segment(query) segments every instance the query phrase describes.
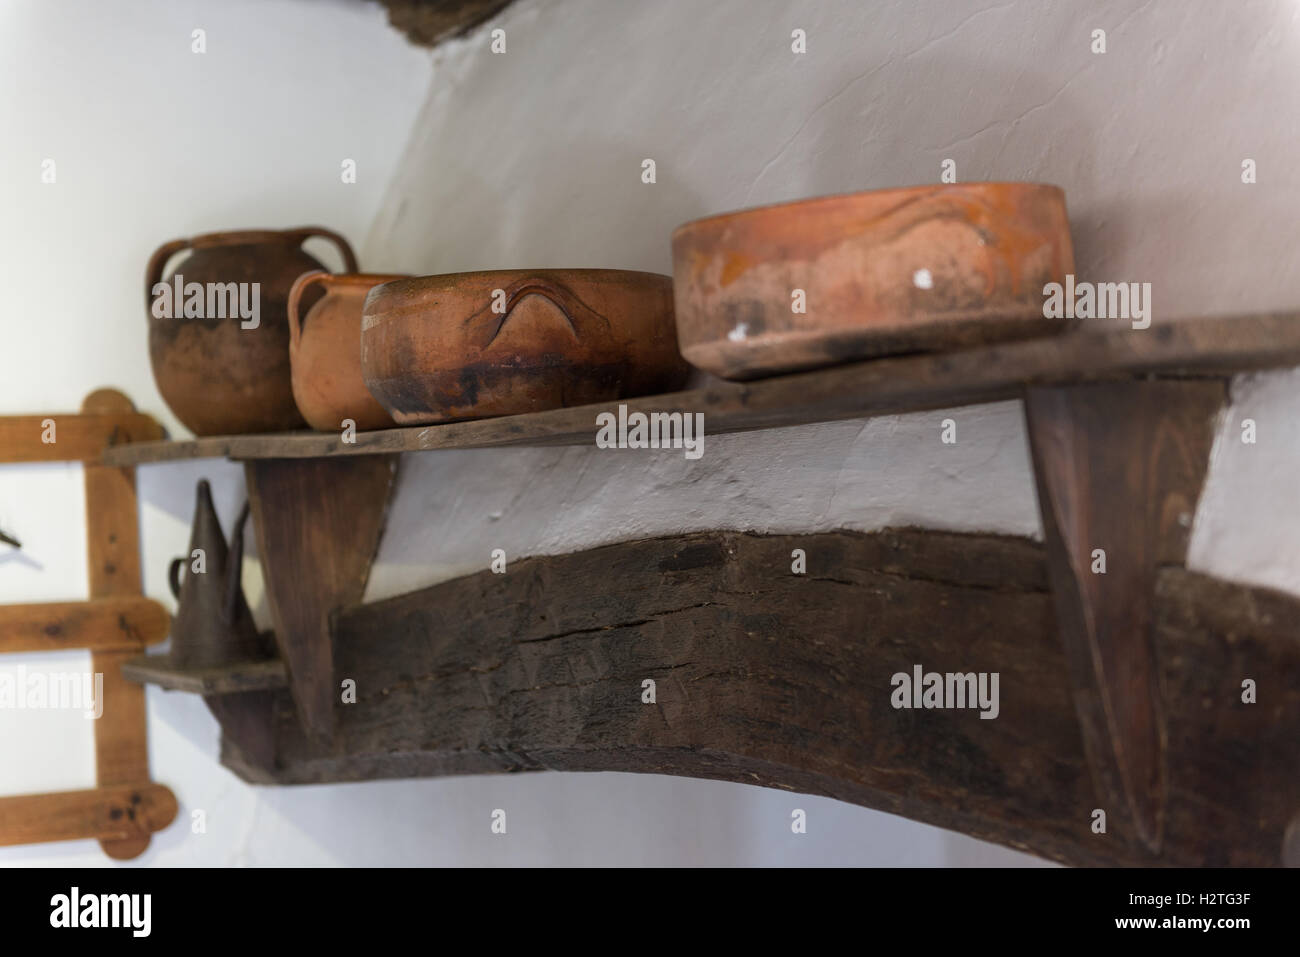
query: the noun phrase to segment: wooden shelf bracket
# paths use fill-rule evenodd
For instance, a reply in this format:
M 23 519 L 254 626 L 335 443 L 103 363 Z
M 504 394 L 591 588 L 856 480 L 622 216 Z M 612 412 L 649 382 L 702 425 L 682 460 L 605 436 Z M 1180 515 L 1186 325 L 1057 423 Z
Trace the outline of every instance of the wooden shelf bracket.
M 1206 474 L 1217 417 L 1227 398 L 1224 380 L 1143 380 L 1027 389 L 1024 403 L 1045 537 L 1057 622 L 1071 675 L 1072 689 L 1095 786 L 1112 813 L 1126 814 L 1140 840 L 1153 852 L 1160 848 L 1166 788 L 1166 729 L 1153 636 L 1155 581 L 1160 566 L 1184 566 L 1192 520 Z
M 333 733 L 335 702 L 340 700 L 334 670 L 329 617 L 334 610 L 361 602 L 372 562 L 380 541 L 396 471 L 397 455 L 327 459 L 272 459 L 246 462 L 245 471 L 277 647 L 287 670 L 290 691 L 305 732 L 326 741 Z

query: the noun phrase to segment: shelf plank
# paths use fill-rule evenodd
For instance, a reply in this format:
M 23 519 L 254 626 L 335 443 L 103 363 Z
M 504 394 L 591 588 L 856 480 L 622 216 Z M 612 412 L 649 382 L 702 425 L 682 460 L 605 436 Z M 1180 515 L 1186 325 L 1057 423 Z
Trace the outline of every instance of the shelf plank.
M 157 684 L 165 689 L 215 697 L 284 688 L 288 685 L 285 664 L 278 658 L 259 661 L 240 662 L 205 668 L 195 668 L 178 665 L 169 655 L 142 655 L 123 663 L 122 672 L 127 679 L 139 683 Z
M 1015 399 L 1028 385 L 1055 385 L 1144 376 L 1226 376 L 1239 372 L 1300 365 L 1300 311 L 1252 316 L 1169 321 L 1136 331 L 1119 321 L 1099 330 L 1100 320 L 1066 335 L 947 353 L 895 357 L 745 383 L 722 383 L 696 390 L 625 400 L 629 412 L 703 412 L 709 435 Z M 344 444 L 337 435 L 310 432 L 264 435 L 220 436 L 173 442 L 142 442 L 107 450 L 104 463 L 121 466 L 208 457 L 237 459 L 296 458 L 529 445 L 586 445 L 594 442 L 597 413 L 617 408 L 617 402 L 500 418 L 357 434 L 355 444 Z

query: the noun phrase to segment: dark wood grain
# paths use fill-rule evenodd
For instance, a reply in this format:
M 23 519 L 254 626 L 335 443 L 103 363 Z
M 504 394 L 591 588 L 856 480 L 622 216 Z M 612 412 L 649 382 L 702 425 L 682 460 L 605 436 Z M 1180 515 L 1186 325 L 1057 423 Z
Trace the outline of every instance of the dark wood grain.
M 1126 817 L 1115 814 L 1105 835 L 1090 830 L 1096 797 L 1073 703 L 1069 672 L 1057 632 L 1043 547 L 1020 539 L 904 530 L 867 535 L 848 533 L 765 537 L 735 533 L 708 533 L 614 545 L 573 555 L 514 562 L 506 575 L 482 573 L 338 614 L 335 625 L 335 675 L 357 681 L 358 703 L 341 706 L 334 743 L 326 747 L 303 734 L 288 697 L 280 693 L 275 719 L 276 763 L 271 770 L 251 762 L 226 738 L 222 760 L 250 781 L 300 783 L 531 770 L 648 772 L 722 779 L 823 795 L 888 811 L 1074 864 L 1277 864 L 1287 809 L 1299 809 L 1300 645 L 1286 624 L 1300 619 L 1300 600 L 1264 590 L 1216 583 L 1180 570 L 1164 571 L 1157 597 L 1158 655 L 1168 693 L 1171 767 L 1165 841 L 1157 854 L 1141 844 Z M 986 721 L 973 710 L 895 710 L 890 676 L 917 665 L 939 672 L 999 672 L 1000 714 Z M 1219 726 L 1241 673 L 1268 675 L 1268 703 Z M 791 573 L 792 549 L 807 553 L 807 575 Z M 657 702 L 642 703 L 643 680 L 656 681 Z
M 284 663 L 278 658 L 258 661 L 238 662 L 208 667 L 181 667 L 168 655 L 147 655 L 134 657 L 124 664 L 123 672 L 131 681 L 156 684 L 166 689 L 216 697 L 287 687 L 287 678 Z
M 1068 335 L 939 354 L 889 358 L 747 383 L 721 383 L 703 389 L 627 400 L 628 411 L 704 412 L 706 432 L 719 434 L 1019 398 L 1025 385 L 1075 383 L 1156 374 L 1168 376 L 1222 376 L 1240 371 L 1300 365 L 1300 314 L 1279 314 L 1155 323 L 1147 331 L 1093 322 Z M 442 449 L 530 445 L 586 445 L 594 443 L 596 414 L 616 406 L 607 404 L 467 422 L 360 433 L 353 444 L 344 444 L 336 434 L 308 433 L 214 437 L 181 442 L 136 444 L 107 451 L 104 461 L 119 465 L 203 457 L 242 459 L 364 455 Z
M 334 703 L 338 699 L 327 616 L 335 609 L 361 601 L 384 523 L 396 465 L 395 458 L 379 458 L 257 461 L 246 465 L 246 477 L 277 647 L 288 671 L 289 684 L 303 727 L 313 736 L 328 738 L 332 731 Z
M 1152 631 L 1154 579 L 1160 564 L 1183 564 L 1193 516 L 1207 469 L 1216 416 L 1226 399 L 1226 384 L 1214 381 L 1140 381 L 1028 389 L 1025 408 L 1057 616 L 1071 673 L 1074 698 L 1097 785 L 1109 813 L 1130 815 L 1140 839 L 1153 851 L 1160 846 L 1165 797 L 1164 722 Z
M 1167 806 L 1166 841 L 1196 840 L 1201 852 L 1191 863 L 1218 866 L 1285 863 L 1300 867 L 1300 859 L 1287 861 L 1285 841 L 1288 823 L 1300 817 L 1300 598 L 1265 588 L 1246 587 L 1182 570 L 1162 570 L 1155 583 L 1155 635 L 1167 721 L 1171 788 Z M 1243 682 L 1248 678 L 1256 683 L 1256 704 L 1243 702 Z

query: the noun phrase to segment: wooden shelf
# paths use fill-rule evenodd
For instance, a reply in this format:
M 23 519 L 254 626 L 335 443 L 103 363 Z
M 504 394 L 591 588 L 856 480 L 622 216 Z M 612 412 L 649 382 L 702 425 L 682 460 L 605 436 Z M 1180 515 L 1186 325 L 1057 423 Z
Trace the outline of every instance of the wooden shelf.
M 1194 575 L 1186 569 L 1188 538 L 1233 373 L 1300 366 L 1300 312 L 1158 323 L 1145 330 L 1096 321 L 1065 335 L 949 353 L 895 357 L 782 377 L 627 400 L 628 412 L 700 412 L 710 435 L 1016 399 L 1022 400 L 1045 537 L 1042 546 L 985 536 L 916 532 L 756 539 L 717 531 L 518 562 L 507 576 L 489 571 L 368 606 L 362 603 L 402 451 L 594 444 L 597 416 L 621 403 L 358 435 L 354 445 L 329 434 L 254 435 L 112 445 L 103 461 L 116 467 L 218 455 L 243 460 L 280 659 L 252 680 L 237 667 L 191 679 L 161 659 L 137 659 L 126 669 L 138 679 L 201 692 L 223 728 L 224 762 L 251 781 L 299 783 L 533 769 L 643 771 L 747 781 L 866 804 L 1079 864 L 1274 864 L 1300 825 L 1300 790 L 1280 769 L 1297 765 L 1300 660 L 1288 629 L 1300 614 L 1296 598 Z M 947 660 L 957 648 L 962 668 L 1001 674 L 1008 697 L 1000 721 L 923 720 L 888 709 L 883 677 L 916 663 Z M 1242 677 L 1270 675 L 1280 689 L 1267 707 L 1239 706 Z M 642 681 L 662 678 L 658 708 L 644 707 Z M 795 546 L 807 553 L 808 577 L 787 571 Z M 357 700 L 340 704 L 340 677 L 356 678 Z M 1109 838 L 1099 839 L 1090 826 L 1097 808 L 1105 811 Z M 1104 548 L 1110 571 L 1093 575 L 1096 548 Z
M 1060 385 L 1149 376 L 1222 376 L 1243 371 L 1300 365 L 1300 312 L 1238 317 L 1170 321 L 1135 331 L 1122 322 L 1098 330 L 1099 320 L 1067 335 L 978 348 L 961 352 L 895 357 L 745 383 L 721 383 L 703 389 L 625 400 L 629 412 L 703 412 L 709 435 L 982 403 L 1020 397 L 1028 385 Z M 105 465 L 128 466 L 194 458 L 223 457 L 240 460 L 385 454 L 444 449 L 553 445 L 586 445 L 594 442 L 596 414 L 618 406 L 616 402 L 492 419 L 357 434 L 355 444 L 344 444 L 337 435 L 311 432 L 210 437 L 181 441 L 150 441 L 114 446 L 104 454 Z

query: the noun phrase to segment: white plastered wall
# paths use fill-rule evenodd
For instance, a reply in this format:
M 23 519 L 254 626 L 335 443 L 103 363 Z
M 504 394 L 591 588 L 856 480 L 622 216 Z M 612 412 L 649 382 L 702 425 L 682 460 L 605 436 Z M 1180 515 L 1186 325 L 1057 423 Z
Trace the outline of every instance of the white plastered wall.
M 276 147 L 169 155 L 152 139 L 134 150 L 147 175 L 126 164 L 51 218 L 46 195 L 13 184 L 57 148 L 101 165 L 107 145 L 156 123 L 164 104 L 139 106 L 136 127 L 44 146 L 60 130 L 23 99 L 23 154 L 4 150 L 2 189 L 15 191 L 20 212 L 0 237 L 7 276 L 66 290 L 56 339 L 32 329 L 30 316 L 50 314 L 46 299 L 27 290 L 2 322 L 20 372 L 0 384 L 4 412 L 73 407 L 90 387 L 112 382 L 165 418 L 147 369 L 137 275 L 154 242 L 208 228 L 321 220 L 359 239 L 366 268 L 423 273 L 519 266 L 601 266 L 670 271 L 670 229 L 697 215 L 809 195 L 937 181 L 943 159 L 955 160 L 958 178 L 1053 181 L 1066 188 L 1081 276 L 1152 283 L 1156 317 L 1269 310 L 1300 304 L 1300 195 L 1288 169 L 1300 146 L 1294 101 L 1300 74 L 1300 4 L 1289 0 L 1105 2 L 834 2 L 522 0 L 485 27 L 430 54 L 407 51 L 375 10 L 346 4 L 258 4 L 285 19 L 317 6 L 318 49 L 304 44 L 296 70 L 266 70 L 247 83 L 280 98 L 236 112 L 225 100 L 232 78 L 193 83 L 228 132 L 255 122 Z M 1004 404 L 708 439 L 703 459 L 590 449 L 476 451 L 407 456 L 368 598 L 383 597 L 484 568 L 493 547 L 515 558 L 710 526 L 788 532 L 904 524 L 1039 535 L 1020 406 Z M 150 691 L 154 776 L 173 785 L 184 807 L 209 809 L 209 834 L 195 837 L 181 824 L 160 836 L 145 861 L 233 863 L 998 863 L 1026 861 L 1013 853 L 844 804 L 727 784 L 624 775 L 536 775 L 286 789 L 250 789 L 216 767 L 216 728 L 198 700 Z M 1300 371 L 1238 379 L 1193 531 L 1191 563 L 1202 571 L 1300 592 L 1300 514 L 1291 504 L 1300 471 Z M 185 545 L 194 480 L 210 475 L 228 522 L 243 492 L 237 468 L 208 461 L 142 471 L 147 591 L 167 601 L 161 571 Z M 70 42 L 61 18 L 20 3 L 39 38 L 0 37 L 59 90 L 39 51 Z M 137 58 L 146 60 L 191 18 L 158 12 L 186 5 L 140 4 Z M 364 201 L 337 186 L 337 159 L 383 141 Z M 291 87 L 307 98 L 344 63 L 351 72 L 317 100 L 316 122 L 278 134 Z M 92 845 L 0 851 L 0 862 L 101 859 Z M 146 85 L 144 78 L 96 94 L 118 109 Z M 187 6 L 222 10 L 239 29 L 251 29 L 251 5 Z M 510 812 L 508 837 L 490 835 L 489 813 L 498 806 Z M 136 210 L 128 243 L 107 210 Z M 809 810 L 808 835 L 790 834 L 791 808 Z M 939 422 L 957 419 L 958 445 L 939 442 Z M 101 206 L 124 186 L 149 201 Z M 0 518 L 25 514 L 4 484 Z M 1241 418 L 1256 419 L 1258 443 L 1238 441 Z M 806 30 L 808 53 L 791 54 L 790 32 Z M 489 30 L 506 30 L 507 52 L 491 53 Z M 642 159 L 656 159 L 657 183 L 640 182 Z M 1241 182 L 1242 160 L 1256 160 L 1258 183 Z M 193 180 L 220 171 L 220 184 L 196 192 Z M 1106 30 L 1107 53 L 1091 52 L 1093 30 Z M 95 277 L 71 282 L 71 267 L 88 264 Z M 64 63 L 74 77 L 89 53 Z

